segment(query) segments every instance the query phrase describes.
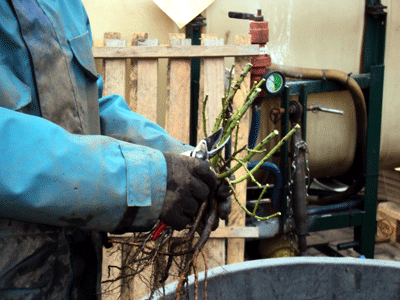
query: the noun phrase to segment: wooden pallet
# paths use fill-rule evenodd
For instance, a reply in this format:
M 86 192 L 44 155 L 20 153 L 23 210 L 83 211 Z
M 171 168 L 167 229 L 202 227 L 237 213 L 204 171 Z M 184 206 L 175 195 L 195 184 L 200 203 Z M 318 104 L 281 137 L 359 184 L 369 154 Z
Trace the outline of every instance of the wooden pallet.
M 399 242 L 400 234 L 400 205 L 394 202 L 389 201 L 387 202 L 383 202 L 378 205 L 377 214 L 377 237 L 381 238 L 385 238 L 385 237 L 389 238 L 391 243 Z
M 170 34 L 171 45 L 159 46 L 155 40 L 148 40 L 145 33 L 134 34 L 129 47 L 125 41 L 120 39 L 120 33 L 105 33 L 104 46 L 97 46 L 92 49 L 96 60 L 103 59 L 104 96 L 111 94 L 126 95 L 127 102 L 132 110 L 156 122 L 159 111 L 157 104 L 158 96 L 159 58 L 168 58 L 167 85 L 168 94 L 165 107 L 165 127 L 170 135 L 185 143 L 189 143 L 190 115 L 190 96 L 191 58 L 196 57 L 202 58 L 201 69 L 199 112 L 201 112 L 203 96 L 208 94 L 209 98 L 207 106 L 208 123 L 206 128 L 211 128 L 221 105 L 221 99 L 224 93 L 224 61 L 226 57 L 234 57 L 235 63 L 235 71 L 236 77 L 250 61 L 250 56 L 259 55 L 259 47 L 255 45 L 250 45 L 250 36 L 246 35 L 236 36 L 236 45 L 224 45 L 222 40 L 213 35 L 202 35 L 202 46 L 191 46 L 191 41 L 186 39 L 183 34 Z M 208 267 L 213 268 L 221 265 L 237 263 L 244 261 L 244 238 L 251 238 L 258 237 L 258 229 L 245 227 L 245 214 L 234 202 L 228 226 L 219 228 L 212 235 L 205 249 L 208 257 Z M 116 299 L 120 293 L 123 299 L 139 299 L 147 294 L 147 290 L 143 284 L 136 281 L 133 285 L 118 281 L 113 286 L 113 293 L 106 294 L 104 299 Z M 104 252 L 103 275 L 104 280 L 117 277 L 119 273 L 108 274 L 108 265 L 122 265 L 123 258 L 121 252 L 111 249 Z M 241 105 L 250 89 L 250 80 L 249 75 L 234 99 L 234 109 Z M 238 137 L 239 146 L 247 144 L 250 120 L 248 116 L 241 120 L 241 130 Z M 246 200 L 246 182 L 236 185 L 239 199 L 243 204 Z M 198 130 L 198 140 L 204 137 L 203 130 Z M 198 128 L 202 128 L 202 118 L 199 118 Z M 117 237 L 121 239 L 127 238 L 130 234 Z
M 378 201 L 389 201 L 394 202 L 400 205 L 400 172 L 395 170 L 380 170 L 378 180 Z

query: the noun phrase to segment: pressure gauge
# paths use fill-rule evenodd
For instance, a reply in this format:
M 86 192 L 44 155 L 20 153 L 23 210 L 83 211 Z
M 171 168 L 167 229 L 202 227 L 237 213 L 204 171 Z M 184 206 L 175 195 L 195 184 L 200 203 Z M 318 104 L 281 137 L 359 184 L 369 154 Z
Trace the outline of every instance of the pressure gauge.
M 283 89 L 285 85 L 285 79 L 282 73 L 278 71 L 266 71 L 261 77 L 265 79 L 264 88 L 268 94 L 272 95 L 276 95 L 280 93 Z

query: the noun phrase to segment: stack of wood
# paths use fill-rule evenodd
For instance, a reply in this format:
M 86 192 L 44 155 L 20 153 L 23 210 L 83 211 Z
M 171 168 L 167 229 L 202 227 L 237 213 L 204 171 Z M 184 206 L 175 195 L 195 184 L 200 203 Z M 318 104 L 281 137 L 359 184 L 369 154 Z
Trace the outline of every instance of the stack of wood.
M 388 239 L 392 243 L 399 242 L 400 234 L 400 172 L 393 170 L 381 170 L 379 174 L 378 191 L 378 203 L 379 201 L 377 216 L 377 239 L 383 240 Z
M 400 172 L 395 170 L 382 170 L 379 172 L 378 195 L 378 201 L 389 201 L 394 202 L 400 205 Z

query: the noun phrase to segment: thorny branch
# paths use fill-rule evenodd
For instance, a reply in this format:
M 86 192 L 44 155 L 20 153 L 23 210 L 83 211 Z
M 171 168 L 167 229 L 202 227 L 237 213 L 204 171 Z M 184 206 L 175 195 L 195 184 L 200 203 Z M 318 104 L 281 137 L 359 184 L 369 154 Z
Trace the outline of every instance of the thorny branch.
M 110 266 L 121 269 L 120 275 L 112 281 L 122 280 L 127 283 L 137 277 L 144 278 L 143 271 L 151 270 L 151 276 L 146 280 L 150 289 L 149 300 L 156 294 L 162 292 L 167 279 L 178 280 L 174 299 L 179 299 L 184 294 L 188 295 L 186 290 L 188 277 L 192 270 L 195 275 L 195 299 L 198 299 L 198 279 L 197 275 L 198 267 L 197 263 L 199 254 L 202 253 L 207 271 L 206 257 L 202 250 L 210 235 L 217 218 L 217 203 L 212 194 L 209 199 L 202 204 L 196 217 L 191 226 L 187 228 L 184 235 L 179 238 L 173 237 L 173 231 L 170 227 L 163 231 L 159 237 L 153 241 L 152 240 L 156 225 L 151 232 L 134 234 L 131 239 L 112 239 L 111 243 L 120 245 L 127 252 L 122 267 Z M 246 180 L 251 180 L 261 188 L 260 183 L 255 179 L 254 174 L 301 126 L 296 125 L 268 154 L 264 147 L 279 134 L 275 130 L 252 149 L 248 149 L 246 145 L 238 149 L 238 140 L 233 141 L 234 152 L 229 158 L 225 158 L 221 155 L 217 155 L 210 161 L 220 182 L 227 181 L 237 204 L 250 216 L 261 221 L 280 215 L 280 212 L 267 216 L 257 216 L 257 209 L 261 200 L 267 189 L 268 185 L 263 188 L 252 213 L 239 201 L 234 185 Z M 250 63 L 244 69 L 233 86 L 230 77 L 229 86 L 222 100 L 223 106 L 216 120 L 213 133 L 223 124 L 224 132 L 221 142 L 222 144 L 235 130 L 238 137 L 239 123 L 261 91 L 263 80 L 254 84 L 241 107 L 233 113 L 232 108 L 233 99 L 241 84 L 252 68 Z M 247 169 L 246 165 L 255 154 L 266 154 L 252 170 Z M 207 135 L 205 108 L 207 104 L 207 95 L 203 103 L 203 130 L 206 137 Z M 246 174 L 239 178 L 232 180 L 231 175 L 241 168 L 245 169 Z M 242 159 L 238 159 L 238 154 L 244 151 L 248 152 Z M 205 279 L 204 295 L 206 300 L 207 292 Z M 234 65 L 230 72 L 232 76 Z M 111 282 L 110 279 L 102 282 Z M 232 163 L 236 164 L 228 168 Z

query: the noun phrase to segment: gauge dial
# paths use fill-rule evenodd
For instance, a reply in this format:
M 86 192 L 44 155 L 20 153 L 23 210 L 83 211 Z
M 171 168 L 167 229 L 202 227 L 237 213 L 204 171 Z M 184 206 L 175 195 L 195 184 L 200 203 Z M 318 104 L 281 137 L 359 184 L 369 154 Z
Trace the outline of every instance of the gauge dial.
M 268 94 L 273 95 L 279 94 L 283 89 L 285 84 L 285 79 L 282 73 L 278 71 L 268 71 L 261 76 L 266 80 L 265 85 L 264 87 Z

